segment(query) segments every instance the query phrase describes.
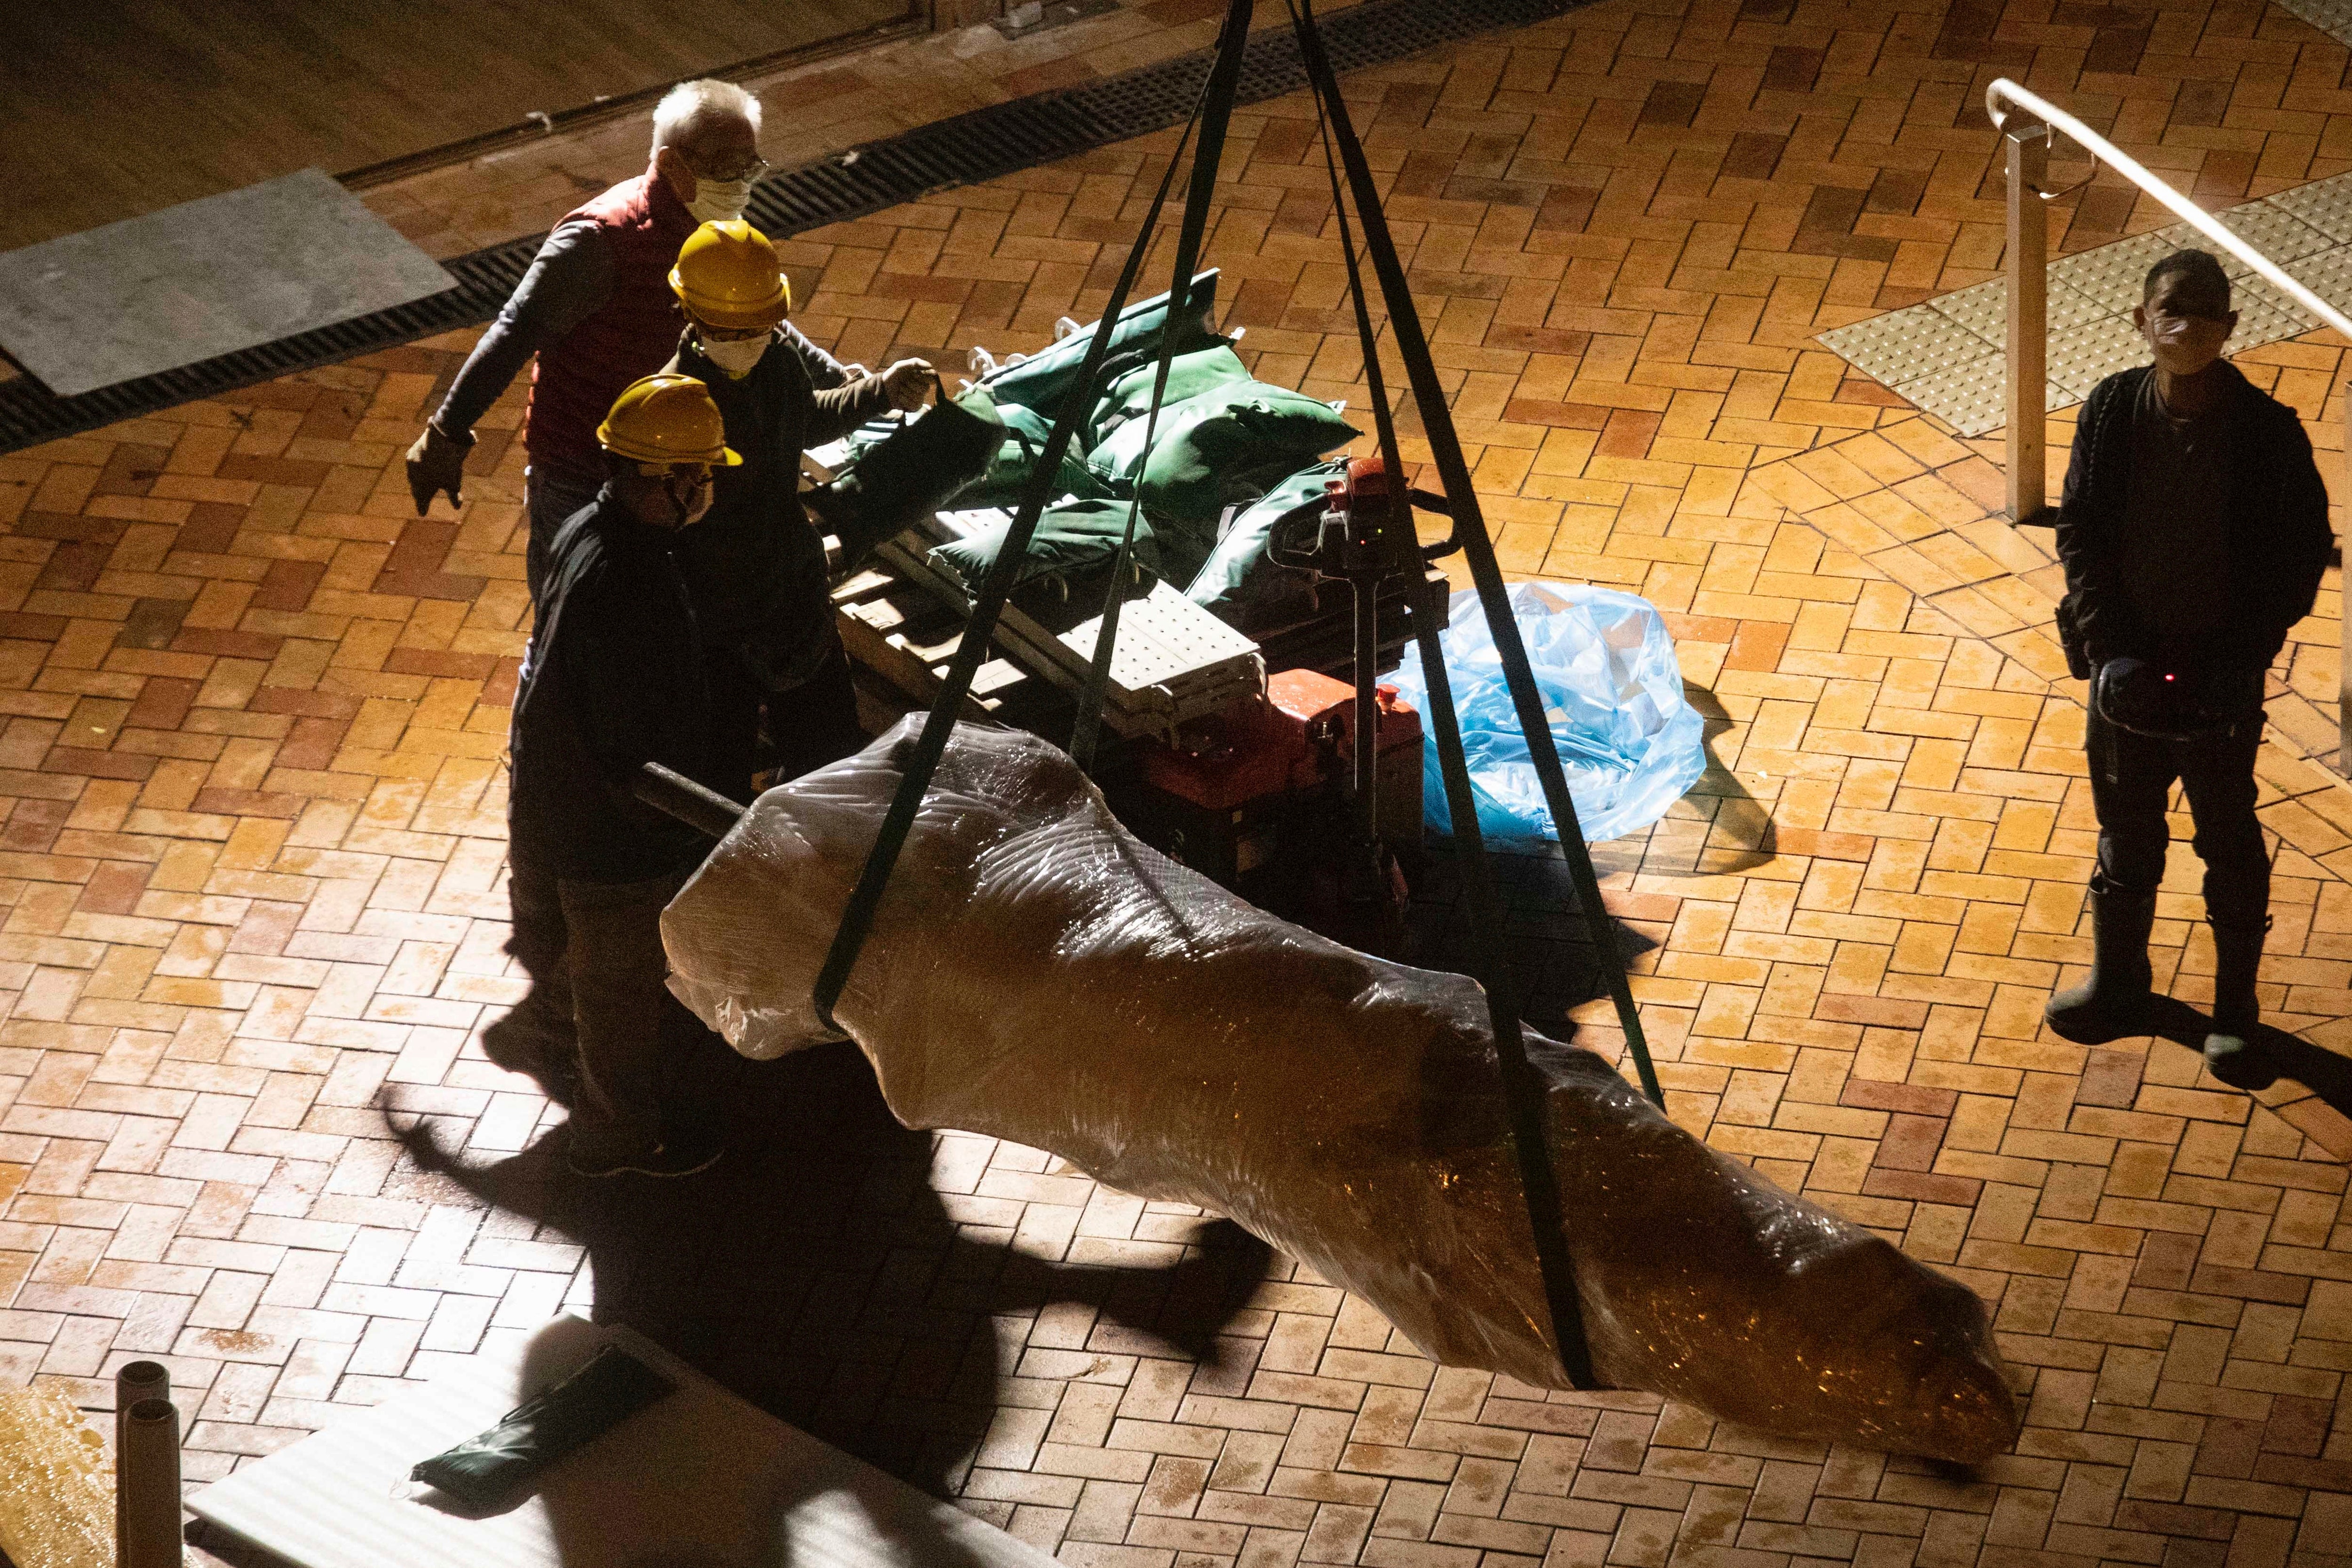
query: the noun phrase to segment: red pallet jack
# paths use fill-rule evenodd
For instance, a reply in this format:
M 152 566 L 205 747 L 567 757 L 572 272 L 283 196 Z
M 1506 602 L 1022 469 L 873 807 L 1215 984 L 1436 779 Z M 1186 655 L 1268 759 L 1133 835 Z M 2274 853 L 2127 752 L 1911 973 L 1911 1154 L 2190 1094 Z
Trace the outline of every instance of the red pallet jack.
M 1287 920 L 1359 949 L 1399 960 L 1412 956 L 1405 915 L 1409 893 L 1395 847 L 1419 844 L 1422 831 L 1423 731 L 1421 716 L 1379 679 L 1379 601 L 1383 585 L 1400 577 L 1414 591 L 1428 578 L 1424 561 L 1454 548 L 1451 541 L 1424 552 L 1407 532 L 1388 526 L 1394 498 L 1382 458 L 1353 460 L 1325 496 L 1276 524 L 1268 552 L 1282 566 L 1347 584 L 1353 596 L 1353 685 L 1310 670 L 1283 671 L 1269 677 L 1265 700 L 1239 703 L 1202 732 L 1197 747 L 1150 747 L 1129 776 L 1100 780 L 1121 821 L 1153 846 Z
M 1125 776 L 1099 780 L 1121 822 L 1153 847 L 1267 909 L 1297 920 L 1267 889 L 1267 874 L 1297 859 L 1315 825 L 1349 818 L 1356 724 L 1355 687 L 1316 670 L 1289 670 L 1268 677 L 1265 697 L 1242 701 L 1177 744 L 1138 747 Z M 1376 835 L 1387 844 L 1414 841 L 1421 831 L 1423 731 L 1419 715 L 1391 685 L 1374 686 L 1378 710 Z
M 1366 952 L 1398 957 L 1408 956 L 1407 884 L 1383 829 L 1381 756 L 1384 714 L 1377 678 L 1379 593 L 1383 581 L 1401 575 L 1418 584 L 1432 556 L 1419 546 L 1403 505 L 1402 486 L 1383 455 L 1354 459 L 1328 488 L 1328 504 L 1309 537 L 1269 539 L 1269 554 L 1280 564 L 1347 582 L 1353 596 L 1354 698 L 1348 729 L 1351 758 L 1348 809 L 1313 859 L 1298 922 Z M 1386 423 L 1385 401 L 1376 390 L 1377 419 Z M 1420 794 L 1417 778 L 1411 793 L 1417 809 Z M 1450 539 L 1435 550 L 1440 556 L 1454 548 Z M 1416 604 L 1416 620 L 1427 612 Z

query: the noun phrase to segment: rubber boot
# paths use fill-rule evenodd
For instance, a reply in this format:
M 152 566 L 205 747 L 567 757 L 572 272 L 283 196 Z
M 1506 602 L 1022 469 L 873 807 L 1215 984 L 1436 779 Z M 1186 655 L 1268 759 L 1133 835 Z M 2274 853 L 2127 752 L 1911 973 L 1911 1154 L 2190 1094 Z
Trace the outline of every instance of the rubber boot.
M 2084 983 L 2054 994 L 2045 1008 L 2045 1019 L 2055 1033 L 2074 1043 L 2094 1045 L 2147 1032 L 2146 1021 L 2151 1000 L 2152 972 L 2147 950 L 2155 908 L 2155 892 L 2119 889 L 2095 873 L 2086 896 L 2093 916 L 2095 951 L 2093 971 Z
M 2258 1040 L 2260 1008 L 2255 984 L 2269 921 L 2243 927 L 2210 922 L 2216 954 L 2215 996 L 2211 1029 L 2204 1042 L 2203 1052 L 2209 1071 L 2221 1082 L 2250 1092 L 2271 1087 L 2277 1076 Z

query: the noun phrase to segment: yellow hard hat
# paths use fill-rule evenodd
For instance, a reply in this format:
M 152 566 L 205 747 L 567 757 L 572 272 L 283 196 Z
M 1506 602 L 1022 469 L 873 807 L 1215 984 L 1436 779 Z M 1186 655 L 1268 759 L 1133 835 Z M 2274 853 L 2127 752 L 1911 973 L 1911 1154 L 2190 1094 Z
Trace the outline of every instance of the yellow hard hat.
M 740 465 L 741 457 L 725 445 L 724 420 L 706 384 L 695 377 L 675 372 L 658 372 L 635 381 L 622 392 L 596 432 L 600 444 L 618 456 L 647 464 L 699 464 L 710 466 Z
M 767 237 L 740 219 L 703 223 L 685 243 L 668 277 L 671 286 L 690 316 L 706 326 L 737 329 L 772 327 L 790 314 L 790 287 Z

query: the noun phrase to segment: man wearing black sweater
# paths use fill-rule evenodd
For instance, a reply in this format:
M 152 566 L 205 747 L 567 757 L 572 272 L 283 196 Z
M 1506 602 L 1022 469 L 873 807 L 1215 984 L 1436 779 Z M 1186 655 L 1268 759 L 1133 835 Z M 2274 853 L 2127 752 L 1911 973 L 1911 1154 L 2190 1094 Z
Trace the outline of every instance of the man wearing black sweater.
M 2152 981 L 2147 946 L 2168 840 L 2167 809 L 2174 782 L 2182 785 L 2193 820 L 2216 955 L 2213 1021 L 2204 1051 L 2217 1076 L 2260 1080 L 2246 1047 L 2260 1019 L 2255 981 L 2269 916 L 2270 864 L 2255 807 L 2254 761 L 2262 733 L 2265 674 L 2294 623 L 2311 611 L 2332 544 L 2326 490 L 2295 412 L 2262 392 L 2219 356 L 2236 322 L 2227 275 L 2210 254 L 2187 249 L 2152 267 L 2133 321 L 2148 341 L 2155 363 L 2109 376 L 2094 390 L 2080 416 L 2055 529 L 2068 589 L 2058 619 L 2072 672 L 2092 681 L 2085 743 L 2100 840 L 2090 891 L 2095 962 L 2086 981 L 2053 996 L 2045 1015 L 2055 1033 L 2082 1044 L 2147 1032 Z

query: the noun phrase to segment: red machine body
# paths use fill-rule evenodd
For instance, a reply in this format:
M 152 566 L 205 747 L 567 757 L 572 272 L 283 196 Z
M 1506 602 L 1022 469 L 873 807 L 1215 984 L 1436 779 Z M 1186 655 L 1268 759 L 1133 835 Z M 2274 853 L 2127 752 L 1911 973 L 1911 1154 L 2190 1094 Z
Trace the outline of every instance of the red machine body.
M 1339 520 L 1347 548 L 1368 550 L 1379 545 L 1381 528 L 1389 517 L 1392 500 L 1391 479 L 1381 457 L 1373 455 L 1349 460 L 1344 477 L 1336 477 L 1327 483 L 1327 491 L 1333 502 L 1332 512 Z
M 1404 885 L 1385 846 L 1419 845 L 1423 813 L 1423 747 L 1421 718 L 1393 686 L 1359 685 L 1301 668 L 1272 675 L 1265 702 L 1237 704 L 1192 747 L 1150 749 L 1114 808 L 1139 836 L 1219 882 L 1239 888 L 1258 869 L 1282 860 L 1244 891 L 1270 908 L 1279 908 L 1280 884 L 1287 877 L 1294 904 L 1321 913 L 1302 922 L 1375 951 L 1402 930 Z M 1360 662 L 1378 657 L 1378 586 L 1402 569 L 1419 570 L 1418 546 L 1399 528 L 1397 479 L 1378 456 L 1356 458 L 1327 483 L 1325 508 L 1313 536 L 1270 542 L 1274 559 L 1324 579 L 1346 580 L 1355 598 L 1354 653 Z M 1375 716 L 1373 734 L 1358 742 L 1359 712 Z
M 1266 703 L 1238 703 L 1210 728 L 1200 749 L 1144 747 L 1139 779 L 1115 804 L 1129 826 L 1146 841 L 1228 885 L 1274 857 L 1286 826 L 1297 827 L 1302 815 L 1345 810 L 1339 790 L 1349 774 L 1354 727 L 1353 688 L 1346 683 L 1307 669 L 1270 676 Z M 1392 842 L 1419 842 L 1422 809 L 1422 727 L 1420 715 L 1391 686 L 1381 686 L 1378 740 L 1381 837 Z

